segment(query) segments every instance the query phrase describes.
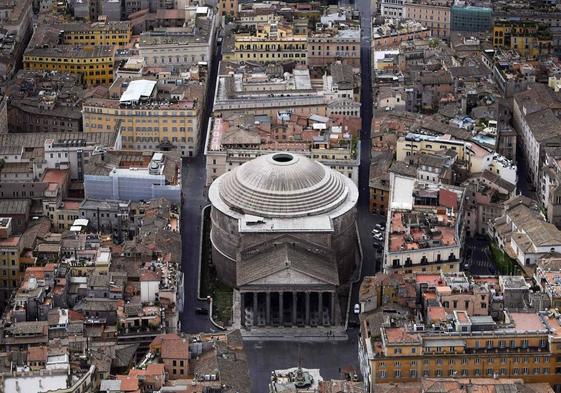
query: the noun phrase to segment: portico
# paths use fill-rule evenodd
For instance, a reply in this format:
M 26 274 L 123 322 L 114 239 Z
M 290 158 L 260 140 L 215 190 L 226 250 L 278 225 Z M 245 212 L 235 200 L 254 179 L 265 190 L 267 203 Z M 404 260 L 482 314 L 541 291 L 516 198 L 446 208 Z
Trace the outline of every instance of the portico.
M 303 290 L 295 288 L 282 290 L 268 289 L 240 290 L 242 310 L 241 321 L 242 326 L 249 327 L 263 327 L 267 326 L 284 327 L 305 327 L 334 326 L 340 324 L 340 312 L 338 308 L 338 301 L 335 289 Z

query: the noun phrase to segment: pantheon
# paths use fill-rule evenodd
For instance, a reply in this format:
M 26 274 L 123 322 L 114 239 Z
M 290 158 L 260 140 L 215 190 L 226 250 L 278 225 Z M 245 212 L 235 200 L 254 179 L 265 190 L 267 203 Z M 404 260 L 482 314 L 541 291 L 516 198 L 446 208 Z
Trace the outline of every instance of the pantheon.
M 343 324 L 346 307 L 349 285 L 359 260 L 356 224 L 356 206 L 359 192 L 352 180 L 312 159 L 296 154 L 283 152 L 261 156 L 240 166 L 216 179 L 210 187 L 212 259 L 220 279 L 240 292 L 241 307 L 234 319 L 245 327 L 335 326 Z

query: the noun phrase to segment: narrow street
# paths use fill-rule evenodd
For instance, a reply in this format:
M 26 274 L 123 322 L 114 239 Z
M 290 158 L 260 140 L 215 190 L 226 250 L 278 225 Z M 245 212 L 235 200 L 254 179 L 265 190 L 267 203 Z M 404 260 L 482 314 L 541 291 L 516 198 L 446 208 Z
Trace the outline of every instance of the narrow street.
M 181 317 L 182 331 L 189 333 L 208 332 L 212 330 L 212 325 L 207 315 L 196 314 L 196 307 L 208 308 L 208 303 L 197 299 L 201 238 L 201 219 L 202 207 L 207 204 L 205 185 L 206 173 L 206 162 L 203 149 L 206 138 L 209 118 L 212 114 L 214 94 L 219 63 L 221 56 L 221 45 L 216 46 L 216 55 L 208 75 L 209 81 L 207 95 L 207 101 L 202 121 L 199 151 L 197 157 L 183 158 L 182 175 L 182 220 L 181 224 L 182 238 L 182 269 L 184 276 L 184 307 Z
M 362 262 L 361 279 L 365 276 L 374 274 L 381 269 L 376 262 L 380 255 L 373 246 L 371 232 L 375 224 L 385 222 L 384 216 L 369 214 L 369 172 L 371 157 L 371 129 L 373 117 L 372 70 L 371 27 L 372 29 L 371 19 L 370 0 L 358 0 L 356 6 L 361 16 L 361 118 L 362 122 L 361 133 L 361 164 L 359 170 L 358 224 L 363 255 Z M 359 282 L 353 286 L 351 304 L 358 303 Z

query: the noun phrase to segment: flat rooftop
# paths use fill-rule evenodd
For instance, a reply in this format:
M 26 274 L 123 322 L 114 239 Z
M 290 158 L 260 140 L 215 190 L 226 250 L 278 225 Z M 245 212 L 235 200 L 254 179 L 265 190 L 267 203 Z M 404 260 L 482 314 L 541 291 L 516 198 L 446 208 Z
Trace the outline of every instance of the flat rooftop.
M 40 56 L 60 58 L 88 58 L 111 57 L 113 56 L 113 47 L 109 46 L 101 46 L 89 47 L 65 45 L 56 45 L 58 46 L 43 48 L 33 48 L 27 51 L 24 55 L 31 56 Z

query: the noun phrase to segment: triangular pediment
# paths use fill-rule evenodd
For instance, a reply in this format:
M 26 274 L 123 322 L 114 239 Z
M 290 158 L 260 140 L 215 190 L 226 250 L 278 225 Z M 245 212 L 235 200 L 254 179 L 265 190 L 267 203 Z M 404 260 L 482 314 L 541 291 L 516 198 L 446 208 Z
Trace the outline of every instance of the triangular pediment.
M 326 282 L 312 276 L 288 267 L 288 268 L 275 272 L 267 276 L 262 277 L 254 281 L 248 282 L 244 285 L 315 285 L 331 285 L 331 283 Z

